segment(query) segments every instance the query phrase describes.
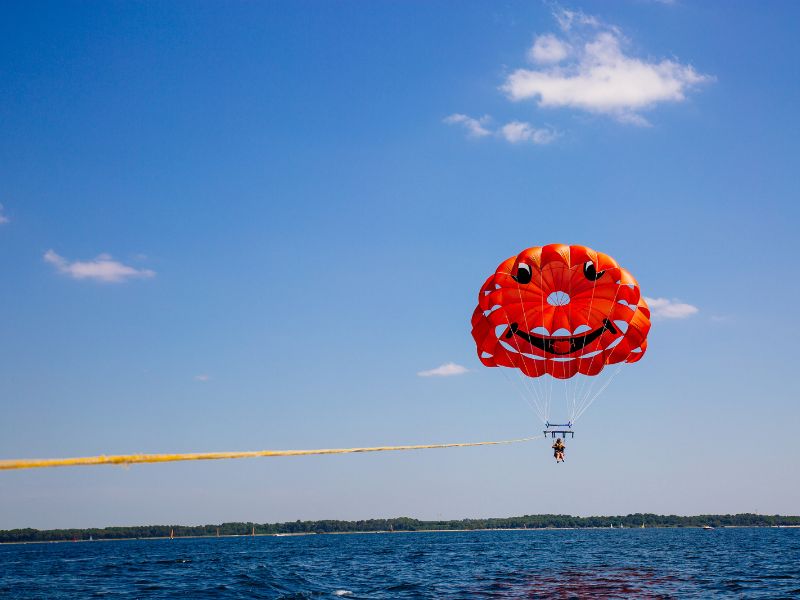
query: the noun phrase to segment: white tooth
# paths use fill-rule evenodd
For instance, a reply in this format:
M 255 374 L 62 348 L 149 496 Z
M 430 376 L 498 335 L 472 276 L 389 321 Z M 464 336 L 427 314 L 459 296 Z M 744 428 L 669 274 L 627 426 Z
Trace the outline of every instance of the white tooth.
M 548 329 L 542 326 L 535 328 L 531 330 L 531 333 L 539 335 L 547 336 L 551 335 Z
M 551 334 L 555 337 L 567 337 L 571 335 L 571 332 L 567 329 L 564 328 L 560 328 L 555 331 Z
M 572 333 L 573 336 L 582 334 L 591 330 L 591 329 L 592 328 L 585 324 L 581 325 L 579 325 Z

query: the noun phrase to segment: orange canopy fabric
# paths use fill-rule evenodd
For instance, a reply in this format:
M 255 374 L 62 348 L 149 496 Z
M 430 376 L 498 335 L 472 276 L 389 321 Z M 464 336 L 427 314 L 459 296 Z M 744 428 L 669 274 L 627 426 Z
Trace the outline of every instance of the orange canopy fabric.
M 542 247 L 529 248 L 502 262 L 481 288 L 472 320 L 472 333 L 480 360 L 484 365 L 517 368 L 529 377 L 540 377 L 546 373 L 562 380 L 579 374 L 596 375 L 608 364 L 639 361 L 645 353 L 650 325 L 650 312 L 635 279 L 610 256 L 579 245 L 550 244 Z

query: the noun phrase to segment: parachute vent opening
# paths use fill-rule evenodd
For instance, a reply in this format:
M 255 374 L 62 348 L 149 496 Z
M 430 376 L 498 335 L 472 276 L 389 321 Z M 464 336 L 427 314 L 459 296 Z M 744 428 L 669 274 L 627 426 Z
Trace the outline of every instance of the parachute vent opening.
M 563 291 L 554 291 L 548 295 L 546 300 L 549 305 L 554 306 L 565 306 L 569 304 L 571 299 L 568 293 Z

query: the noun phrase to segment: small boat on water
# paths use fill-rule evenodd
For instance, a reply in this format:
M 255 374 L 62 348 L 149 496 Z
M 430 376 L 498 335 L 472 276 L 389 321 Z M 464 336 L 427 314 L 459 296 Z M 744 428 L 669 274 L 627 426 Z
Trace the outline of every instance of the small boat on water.
M 703 525 L 702 528 L 704 530 L 711 530 L 715 529 L 715 527 L 708 525 Z

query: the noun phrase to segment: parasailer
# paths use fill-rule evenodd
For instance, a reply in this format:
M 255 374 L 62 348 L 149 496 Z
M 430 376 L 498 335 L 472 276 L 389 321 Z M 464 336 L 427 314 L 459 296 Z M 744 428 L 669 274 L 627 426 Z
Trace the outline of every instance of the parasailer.
M 526 249 L 502 262 L 480 289 L 477 306 L 472 317 L 472 332 L 480 361 L 487 367 L 503 367 L 519 372 L 540 416 L 547 426 L 545 433 L 564 434 L 562 425 L 557 432 L 550 427 L 549 414 L 554 398 L 553 380 L 564 380 L 569 435 L 573 422 L 583 413 L 610 381 L 603 383 L 599 391 L 595 390 L 596 378 L 610 365 L 638 362 L 645 355 L 650 324 L 650 311 L 635 279 L 610 256 L 580 245 L 551 244 Z M 530 383 L 546 379 L 549 384 L 540 388 Z
M 564 462 L 565 445 L 561 438 L 557 438 L 556 442 L 551 446 L 554 451 L 554 458 L 556 459 L 556 463 L 560 462 Z

